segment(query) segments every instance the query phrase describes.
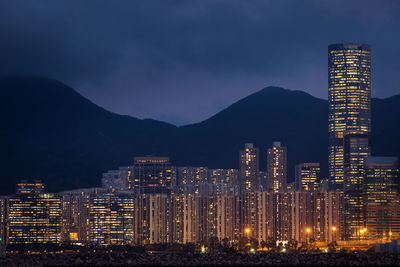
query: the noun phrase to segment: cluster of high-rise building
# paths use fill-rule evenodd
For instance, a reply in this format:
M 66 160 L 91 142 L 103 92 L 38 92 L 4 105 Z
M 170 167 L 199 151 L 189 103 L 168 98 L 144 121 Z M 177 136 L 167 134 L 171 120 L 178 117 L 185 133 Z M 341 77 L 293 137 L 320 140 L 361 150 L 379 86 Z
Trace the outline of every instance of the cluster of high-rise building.
M 64 243 L 106 245 L 173 243 L 193 243 L 206 242 L 213 238 L 223 242 L 238 243 L 245 238 L 260 242 L 270 240 L 285 242 L 292 240 L 307 242 L 311 240 L 326 242 L 341 240 L 384 240 L 400 238 L 400 201 L 398 189 L 398 159 L 393 157 L 371 157 L 371 90 L 370 45 L 344 44 L 329 45 L 329 178 L 321 177 L 320 162 L 305 162 L 296 164 L 294 182 L 288 183 L 287 148 L 279 142 L 273 142 L 272 147 L 263 151 L 248 142 L 239 153 L 239 169 L 210 169 L 206 167 L 174 167 L 168 157 L 135 157 L 132 165 L 103 173 L 101 188 L 79 189 L 52 194 L 44 192 L 44 186 L 40 181 L 33 182 L 23 181 L 17 185 L 17 191 L 14 195 L 0 198 L 0 234 L 3 242 L 10 244 L 43 243 Z M 266 171 L 260 169 L 260 153 L 267 154 Z
M 339 227 L 340 193 L 336 191 L 328 191 L 320 181 L 319 164 L 306 163 L 296 166 L 299 171 L 297 178 L 303 186 L 297 190 L 292 186 L 286 186 L 286 149 L 278 142 L 274 142 L 273 147 L 268 150 L 268 168 L 273 168 L 265 175 L 259 169 L 259 149 L 250 144 L 246 144 L 244 150 L 239 153 L 240 162 L 239 169 L 209 169 L 205 167 L 173 167 L 168 157 L 135 157 L 133 165 L 103 174 L 102 187 L 97 188 L 79 189 L 52 194 L 44 193 L 44 185 L 39 181 L 32 182 L 24 181 L 17 185 L 17 193 L 4 199 L 1 214 L 4 218 L 4 228 L 3 237 L 8 244 L 45 243 L 61 243 L 107 245 L 171 243 L 207 243 L 212 237 L 224 242 L 237 243 L 243 238 L 250 238 L 260 242 L 269 240 L 284 241 L 295 239 L 299 241 L 306 241 L 311 238 L 328 242 L 337 238 L 331 227 Z

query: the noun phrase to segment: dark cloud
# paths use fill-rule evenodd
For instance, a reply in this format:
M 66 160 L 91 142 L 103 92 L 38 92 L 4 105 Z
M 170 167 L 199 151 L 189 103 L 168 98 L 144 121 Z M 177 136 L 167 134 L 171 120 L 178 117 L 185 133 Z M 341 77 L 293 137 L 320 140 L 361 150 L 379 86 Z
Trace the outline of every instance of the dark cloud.
M 327 44 L 338 42 L 366 42 L 373 46 L 373 95 L 382 97 L 400 93 L 400 34 L 400 2 L 396 0 L 371 1 L 367 0 L 339 0 L 335 1 L 315 0 L 282 0 L 278 1 L 260 0 L 217 0 L 179 1 L 173 0 L 121 1 L 98 0 L 94 1 L 64 0 L 15 0 L 0 2 L 0 74 L 17 73 L 39 74 L 56 78 L 68 83 L 95 102 L 113 111 L 134 116 L 158 118 L 181 124 L 204 119 L 236 100 L 271 84 L 306 91 L 318 97 L 327 97 Z

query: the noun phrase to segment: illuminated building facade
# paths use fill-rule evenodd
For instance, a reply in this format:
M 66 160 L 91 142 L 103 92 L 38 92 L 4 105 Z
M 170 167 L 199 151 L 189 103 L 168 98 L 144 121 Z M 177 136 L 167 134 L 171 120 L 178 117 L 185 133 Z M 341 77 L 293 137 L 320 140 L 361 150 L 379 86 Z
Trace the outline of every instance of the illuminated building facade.
M 241 220 L 242 228 L 242 234 L 245 234 L 246 237 L 257 238 L 259 235 L 258 230 L 259 232 L 259 209 L 258 205 L 259 203 L 260 191 L 255 191 L 253 192 L 248 192 L 241 196 L 242 206 L 241 205 L 242 222 Z M 250 233 L 245 233 L 245 229 L 251 229 Z
M 239 185 L 239 173 L 237 169 L 210 169 L 209 172 L 209 182 L 215 184 L 220 183 L 224 183 L 230 186 Z
M 287 176 L 287 148 L 282 146 L 280 142 L 273 142 L 273 147 L 267 150 L 267 168 L 268 176 L 269 190 L 272 190 L 273 192 L 277 192 L 286 190 Z
M 293 206 L 292 223 L 292 227 L 294 235 L 292 238 L 300 242 L 306 242 L 308 238 L 313 238 L 316 233 L 312 223 L 313 221 L 314 210 L 312 208 L 312 196 L 313 196 L 310 192 L 306 191 L 297 191 L 293 193 L 294 202 L 293 200 Z M 311 229 L 310 234 L 305 230 Z
M 21 182 L 17 184 L 17 194 L 39 194 L 44 192 L 44 184 L 39 180 L 32 181 L 22 180 Z
M 231 242 L 237 241 L 242 234 L 240 215 L 241 210 L 240 201 L 240 197 L 237 191 L 232 191 L 228 193 L 218 196 L 219 206 L 218 214 L 219 222 L 217 231 L 218 233 L 218 239 L 222 240 L 226 239 Z
M 240 227 L 240 199 L 238 190 L 230 188 L 221 189 L 217 184 L 207 184 L 207 186 L 203 185 L 197 194 L 193 189 L 182 186 L 175 187 L 171 195 L 171 242 L 184 243 L 194 243 L 201 242 L 206 243 L 212 238 L 217 238 L 221 241 L 224 240 L 230 242 L 238 240 L 242 233 Z
M 259 243 L 267 241 L 271 238 L 275 239 L 276 235 L 275 226 L 275 219 L 274 219 L 276 215 L 275 211 L 274 198 L 275 194 L 271 191 L 263 191 L 259 193 L 258 202 L 258 214 L 259 214 L 258 218 L 259 220 L 258 225 L 258 229 L 257 233 L 258 235 L 257 239 Z
M 170 232 L 171 228 L 170 224 L 171 220 L 170 196 L 166 194 L 140 194 L 135 197 L 135 213 L 134 217 L 135 221 L 134 227 L 135 237 L 135 244 L 142 245 L 160 243 L 170 243 Z
M 170 161 L 168 157 L 135 157 L 134 160 L 133 175 L 131 179 L 131 187 L 136 193 L 145 194 L 169 194 L 172 186 L 176 183 L 176 170 L 171 166 Z
M 179 188 L 175 188 L 175 189 L 171 195 L 171 241 L 178 243 L 194 243 L 198 242 L 199 238 L 200 216 L 199 214 L 200 210 L 200 206 L 199 196 L 193 193 L 195 191 L 189 192 L 185 191 L 180 191 Z
M 134 221 L 135 205 L 133 195 L 130 193 L 125 193 L 119 192 L 117 193 L 96 194 L 90 195 L 89 216 L 89 242 L 94 244 L 105 245 L 117 245 L 134 244 Z
M 61 192 L 62 200 L 62 242 L 65 243 L 80 244 L 84 244 L 89 242 L 89 214 L 90 198 L 90 194 L 97 194 L 97 191 L 102 189 L 92 188 L 94 189 L 80 189 L 68 191 Z
M 247 192 L 253 192 L 259 190 L 260 183 L 259 180 L 259 149 L 254 147 L 254 145 L 250 143 L 245 143 L 245 149 L 239 153 L 239 164 L 240 186 L 241 194 L 245 194 Z
M 177 184 L 180 185 L 193 185 L 201 183 L 207 183 L 208 181 L 208 173 L 209 171 L 207 167 L 178 167 L 177 170 Z
M 341 221 L 342 199 L 342 190 L 335 190 L 325 191 L 324 190 L 311 192 L 309 194 L 310 201 L 309 199 L 307 210 L 309 217 L 307 220 L 307 224 L 311 231 L 308 235 L 318 241 L 327 242 L 341 240 Z M 302 240 L 305 241 L 307 237 L 307 233 L 303 231 Z M 298 225 L 302 232 L 304 228 Z
M 274 195 L 274 208 L 275 216 L 273 217 L 274 223 L 275 240 L 283 241 L 287 241 L 293 238 L 294 230 L 294 226 L 292 222 L 293 218 L 293 212 L 295 205 L 294 200 L 295 202 L 294 192 L 275 192 Z
M 369 134 L 371 130 L 371 63 L 370 46 L 365 44 L 331 44 L 328 49 L 328 79 L 329 87 L 328 91 L 329 113 L 329 177 L 331 185 L 336 188 L 342 188 L 344 179 L 344 151 L 343 144 L 344 132 L 348 130 L 358 130 Z
M 296 190 L 313 191 L 317 190 L 318 188 L 318 182 L 320 179 L 320 164 L 318 163 L 302 163 L 295 166 L 295 186 Z
M 365 226 L 367 230 L 365 238 L 372 239 L 386 240 L 399 239 L 400 237 L 400 207 L 398 187 L 399 185 L 399 174 L 398 159 L 395 157 L 369 157 L 365 159 L 364 199 L 365 197 Z
M 17 193 L 9 198 L 8 203 L 8 219 L 7 223 L 8 227 L 8 244 L 50 243 L 61 243 L 61 224 L 62 202 L 61 196 L 57 194 L 43 193 L 44 185 L 38 181 L 36 182 L 22 182 L 17 185 Z
M 364 168 L 364 161 L 366 157 L 370 156 L 370 147 L 369 134 L 365 132 L 357 130 L 348 130 L 343 133 L 344 135 L 344 178 L 343 187 L 344 195 L 343 202 L 344 200 L 343 211 L 343 238 L 346 240 L 359 239 L 359 230 L 365 227 L 363 192 Z
M 269 239 L 286 242 L 292 239 L 296 240 L 300 242 L 305 242 L 312 238 L 317 241 L 326 242 L 330 242 L 334 240 L 340 240 L 340 212 L 342 203 L 340 191 L 294 191 L 280 192 L 264 191 L 259 193 L 258 204 L 258 242 L 265 241 Z

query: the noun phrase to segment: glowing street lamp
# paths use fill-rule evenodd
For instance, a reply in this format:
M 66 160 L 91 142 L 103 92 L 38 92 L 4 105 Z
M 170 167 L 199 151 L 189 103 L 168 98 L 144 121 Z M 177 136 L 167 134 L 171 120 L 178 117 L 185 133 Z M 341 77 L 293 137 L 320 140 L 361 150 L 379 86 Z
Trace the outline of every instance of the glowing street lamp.
M 252 248 L 251 247 L 250 237 L 251 229 L 248 227 L 247 226 L 244 230 L 245 235 L 246 235 L 247 240 L 248 244 L 247 242 L 246 246 L 250 247 L 250 252 Z
M 360 228 L 359 235 L 359 241 L 361 242 L 362 233 L 363 234 L 367 232 L 367 229 L 365 228 L 361 229 Z
M 248 236 L 250 234 L 251 230 L 250 228 L 245 228 L 245 232 Z
M 332 233 L 333 237 L 333 238 L 335 242 L 336 238 L 335 232 L 337 228 L 334 226 L 332 226 L 332 229 L 331 227 L 333 234 Z
M 307 245 L 309 242 L 309 235 L 311 231 L 312 230 L 308 227 L 306 228 L 307 238 Z

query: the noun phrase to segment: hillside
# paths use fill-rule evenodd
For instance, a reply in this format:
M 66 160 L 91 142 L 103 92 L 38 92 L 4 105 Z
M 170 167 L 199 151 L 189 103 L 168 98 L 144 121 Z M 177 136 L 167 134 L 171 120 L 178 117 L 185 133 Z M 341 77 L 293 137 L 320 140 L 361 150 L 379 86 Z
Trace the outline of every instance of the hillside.
M 246 142 L 253 142 L 260 150 L 260 169 L 266 169 L 266 151 L 274 141 L 280 141 L 288 147 L 289 180 L 293 179 L 294 164 L 309 161 L 321 161 L 323 175 L 327 176 L 327 101 L 300 91 L 293 91 L 275 87 L 268 87 L 237 102 L 208 119 L 200 123 L 180 127 L 154 120 L 144 120 L 112 113 L 94 104 L 69 87 L 55 80 L 35 77 L 7 77 L 0 80 L 0 114 L 1 118 L 0 131 L 0 194 L 8 194 L 14 192 L 15 184 L 22 179 L 42 179 L 50 192 L 81 187 L 98 186 L 102 172 L 132 163 L 134 155 L 161 155 L 170 156 L 173 164 L 180 166 L 208 166 L 212 168 L 238 168 L 238 152 Z M 400 156 L 400 125 L 400 95 L 388 99 L 372 99 L 372 149 L 374 155 Z

